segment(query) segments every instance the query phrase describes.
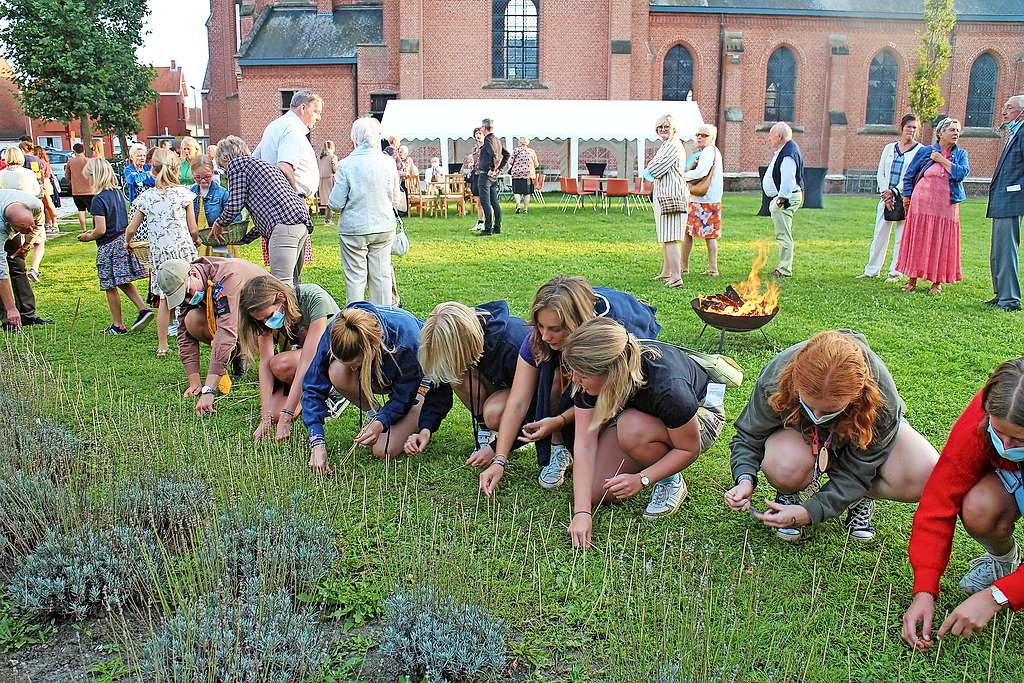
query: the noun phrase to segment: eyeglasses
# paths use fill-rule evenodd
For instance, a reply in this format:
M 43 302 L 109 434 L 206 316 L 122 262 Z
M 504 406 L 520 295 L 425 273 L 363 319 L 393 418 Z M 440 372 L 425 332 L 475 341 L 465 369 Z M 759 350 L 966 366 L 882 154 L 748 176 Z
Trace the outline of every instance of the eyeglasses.
M 700 138 L 704 138 L 709 137 L 711 136 L 707 133 L 698 133 L 697 132 L 696 137 Z
M 670 131 L 671 127 L 672 126 L 667 125 L 660 125 L 656 127 L 656 130 L 669 129 Z

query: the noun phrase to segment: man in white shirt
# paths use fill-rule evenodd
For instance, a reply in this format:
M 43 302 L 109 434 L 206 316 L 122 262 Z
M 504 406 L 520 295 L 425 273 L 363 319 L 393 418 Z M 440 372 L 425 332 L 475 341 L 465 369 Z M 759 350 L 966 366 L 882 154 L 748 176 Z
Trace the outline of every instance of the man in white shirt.
M 792 139 L 792 129 L 786 122 L 778 122 L 773 125 L 769 133 L 769 142 L 775 151 L 762 180 L 762 190 L 770 199 L 770 213 L 773 223 L 775 237 L 778 243 L 779 263 L 771 275 L 778 278 L 791 276 L 794 251 L 792 228 L 793 213 L 803 204 L 803 159 L 798 146 Z
M 273 121 L 266 127 L 258 146 L 252 155 L 280 168 L 291 185 L 299 195 L 308 198 L 315 194 L 319 186 L 319 170 L 314 149 L 306 136 L 321 118 L 322 98 L 309 90 L 298 90 L 292 97 L 289 111 Z

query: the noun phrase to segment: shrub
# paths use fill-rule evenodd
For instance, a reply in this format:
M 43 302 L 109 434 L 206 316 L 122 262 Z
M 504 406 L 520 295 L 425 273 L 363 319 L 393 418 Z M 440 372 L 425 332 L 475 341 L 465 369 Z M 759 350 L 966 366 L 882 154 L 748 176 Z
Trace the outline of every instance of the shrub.
M 211 594 L 175 614 L 141 650 L 139 668 L 142 681 L 235 681 L 249 683 L 301 681 L 309 678 L 326 662 L 327 650 L 318 628 L 316 614 L 296 611 L 286 590 L 267 590 L 258 578 L 248 578 L 243 581 L 239 595 Z
M 297 509 L 297 498 L 293 498 L 287 511 L 267 507 L 256 520 L 249 520 L 237 512 L 221 515 L 217 530 L 211 532 L 207 545 L 214 548 L 224 566 L 225 577 L 229 585 L 237 587 L 248 577 L 260 577 L 269 588 L 288 587 L 293 593 L 310 592 L 338 560 L 339 552 L 333 540 L 333 531 L 329 526 Z
M 63 475 L 84 460 L 87 450 L 87 444 L 79 435 L 48 417 L 40 418 L 31 414 L 26 407 L 20 405 L 14 414 L 4 420 L 4 424 L 0 431 L 0 445 L 6 452 L 5 463 L 11 467 L 49 470 L 51 473 Z
M 204 481 L 192 474 L 177 478 L 166 477 L 148 481 L 144 480 L 132 482 L 125 490 L 122 498 L 126 518 L 130 523 L 152 529 L 164 540 L 185 538 L 194 529 L 200 527 L 211 514 L 213 509 L 212 488 Z
M 152 531 L 121 527 L 111 527 L 102 529 L 83 529 L 68 533 L 52 533 L 23 561 L 7 590 L 20 610 L 41 615 L 71 616 L 80 619 L 98 613 L 103 609 L 112 610 L 143 600 L 154 580 L 162 584 L 165 574 L 163 556 Z
M 56 486 L 50 478 L 41 474 L 12 471 L 0 479 L 0 509 L 3 513 L 0 517 L 0 556 L 7 560 L 31 553 L 55 526 L 63 527 L 65 521 L 75 513 L 76 505 L 70 493 L 65 489 Z
M 506 667 L 506 628 L 502 620 L 493 618 L 479 607 L 457 603 L 452 597 L 439 595 L 432 587 L 418 587 L 409 592 L 397 592 L 385 601 L 385 621 L 382 633 L 381 653 L 392 660 L 397 674 L 430 681 L 469 681 L 499 674 Z

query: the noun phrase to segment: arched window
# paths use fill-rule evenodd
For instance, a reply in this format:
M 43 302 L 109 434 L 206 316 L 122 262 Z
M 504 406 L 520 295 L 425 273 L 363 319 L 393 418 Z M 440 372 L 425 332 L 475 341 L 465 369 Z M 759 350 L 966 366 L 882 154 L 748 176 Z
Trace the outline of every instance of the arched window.
M 494 0 L 492 16 L 492 77 L 496 79 L 523 80 L 534 80 L 539 78 L 538 64 L 539 60 L 538 43 L 539 29 L 539 0 Z
M 792 51 L 785 47 L 780 47 L 773 52 L 768 61 L 765 100 L 765 121 L 782 121 L 793 122 L 795 113 L 796 77 L 796 61 Z
M 669 50 L 664 61 L 663 84 L 662 100 L 686 100 L 692 90 L 693 80 L 693 59 L 688 49 L 682 45 L 676 45 Z
M 994 57 L 988 53 L 983 53 L 975 61 L 971 68 L 969 81 L 966 114 L 964 125 L 971 127 L 991 127 L 993 123 L 998 77 L 998 66 Z
M 890 125 L 894 123 L 899 65 L 894 55 L 887 49 L 875 56 L 870 65 L 869 71 L 866 121 L 866 125 Z

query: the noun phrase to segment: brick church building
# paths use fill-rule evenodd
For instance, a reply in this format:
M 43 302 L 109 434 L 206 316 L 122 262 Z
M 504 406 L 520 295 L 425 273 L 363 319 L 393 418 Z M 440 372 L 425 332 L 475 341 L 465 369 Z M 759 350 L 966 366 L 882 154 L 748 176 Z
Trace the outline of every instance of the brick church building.
M 908 108 L 908 79 L 916 62 L 917 31 L 923 28 L 921 0 L 304 0 L 213 0 L 208 24 L 210 59 L 204 91 L 212 142 L 232 132 L 255 144 L 266 124 L 285 109 L 293 91 L 310 87 L 324 97 L 324 118 L 310 137 L 315 147 L 330 138 L 347 152 L 350 123 L 357 116 L 381 113 L 390 99 L 538 98 L 572 100 L 603 99 L 688 99 L 697 102 L 705 121 L 717 124 L 727 173 L 734 179 L 752 178 L 767 158 L 767 131 L 773 121 L 790 121 L 810 166 L 825 168 L 834 183 L 876 167 L 880 148 L 897 134 L 895 125 Z M 955 0 L 959 19 L 954 30 L 952 63 L 942 84 L 943 112 L 964 122 L 963 145 L 970 154 L 973 178 L 990 177 L 1000 150 L 999 109 L 1008 96 L 1024 92 L 1024 3 L 1019 0 Z M 543 151 L 540 159 L 552 173 L 565 158 Z M 502 122 L 504 134 L 515 135 L 514 122 Z M 600 142 L 586 153 L 601 156 Z

